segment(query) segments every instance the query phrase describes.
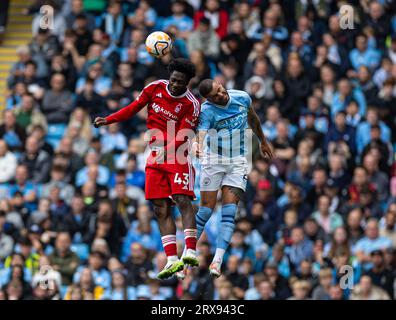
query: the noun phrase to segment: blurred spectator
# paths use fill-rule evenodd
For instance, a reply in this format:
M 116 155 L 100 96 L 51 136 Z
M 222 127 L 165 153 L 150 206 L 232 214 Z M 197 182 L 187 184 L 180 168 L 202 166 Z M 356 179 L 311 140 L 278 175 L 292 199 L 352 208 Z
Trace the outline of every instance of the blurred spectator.
M 288 282 L 286 278 L 279 274 L 278 270 L 278 266 L 274 263 L 267 263 L 264 272 L 272 286 L 273 291 L 276 299 L 285 299 L 289 297 L 290 297 L 291 293 Z
M 30 50 L 28 46 L 21 46 L 17 48 L 18 61 L 11 67 L 10 74 L 8 78 L 8 86 L 11 87 L 15 85 L 17 81 L 22 81 L 27 84 L 32 84 L 33 80 L 40 84 L 44 83 L 39 79 L 46 76 L 47 76 L 47 67 L 45 61 L 41 55 L 37 56 L 37 55 L 33 58 Z M 33 75 L 38 78 L 32 78 L 32 73 L 36 73 Z
M 372 218 L 367 223 L 365 230 L 365 234 L 366 236 L 361 239 L 356 243 L 355 248 L 355 253 L 357 257 L 361 263 L 366 263 L 371 261 L 370 256 L 371 253 L 376 250 L 384 250 L 392 246 L 392 243 L 390 239 L 379 235 L 378 224 L 376 220 Z
M 335 229 L 343 225 L 343 222 L 341 217 L 338 213 L 334 212 L 330 212 L 330 198 L 326 195 L 321 195 L 318 199 L 318 211 L 315 211 L 312 215 L 313 217 L 323 229 L 327 234 L 333 233 Z
M 216 0 L 207 0 L 204 5 L 204 9 L 196 12 L 194 17 L 195 27 L 197 26 L 202 17 L 207 17 L 210 21 L 211 26 L 217 33 L 221 40 L 227 35 L 227 30 L 229 19 L 229 17 L 226 11 L 220 8 L 220 1 Z
M 388 293 L 389 297 L 394 297 L 394 286 L 395 276 L 393 271 L 386 268 L 383 251 L 378 250 L 371 253 L 372 262 L 373 266 L 365 274 L 369 275 L 374 285 L 382 288 Z
M 356 37 L 356 49 L 351 50 L 349 58 L 353 67 L 357 72 L 361 66 L 365 66 L 373 70 L 379 65 L 381 56 L 377 50 L 368 47 L 366 34 L 361 34 Z
M 207 57 L 213 59 L 211 60 L 216 60 L 218 56 L 219 52 L 219 39 L 217 35 L 213 30 L 210 24 L 210 20 L 203 16 L 199 22 L 198 26 L 190 35 L 187 40 L 188 51 L 191 53 L 196 50 L 201 50 Z
M 304 280 L 296 280 L 292 285 L 293 294 L 294 295 L 287 299 L 290 300 L 309 300 L 308 296 L 309 294 L 309 290 L 311 289 L 308 281 Z
M 32 182 L 37 183 L 43 183 L 48 181 L 51 162 L 49 154 L 45 151 L 39 149 L 39 145 L 37 139 L 34 137 L 27 137 L 25 147 L 26 152 L 22 153 L 19 162 L 20 163 L 26 166 L 29 172 L 29 178 Z
M 110 35 L 113 42 L 117 44 L 120 42 L 126 23 L 125 17 L 122 12 L 121 1 L 111 0 L 107 8 L 107 12 L 103 16 L 103 21 L 101 27 L 105 33 Z
M 288 255 L 293 268 L 299 270 L 300 264 L 303 260 L 308 259 L 312 257 L 312 253 L 313 245 L 311 241 L 305 238 L 303 229 L 300 227 L 296 227 L 292 229 L 291 235 L 291 239 L 292 243 Z
M 87 77 L 82 77 L 78 79 L 76 86 L 76 91 L 79 95 L 81 93 L 87 80 L 90 79 L 93 81 L 94 91 L 101 96 L 106 96 L 110 92 L 112 80 L 111 79 L 103 75 L 103 66 L 101 62 L 96 62 L 89 65 L 88 70 Z
M 190 31 L 192 31 L 193 27 L 193 19 L 185 14 L 185 10 L 186 10 L 184 1 L 174 1 L 171 6 L 172 15 L 164 19 L 162 23 L 162 29 L 166 30 L 169 26 L 174 25 L 180 32 L 179 36 L 182 38 L 187 39 L 189 35 Z
M 371 278 L 368 276 L 362 276 L 358 285 L 356 285 L 352 292 L 350 299 L 351 300 L 389 300 L 390 298 L 386 291 L 377 286 L 373 285 Z
M 396 212 L 388 210 L 388 211 L 384 217 L 383 216 L 384 223 L 383 223 L 381 228 L 380 229 L 380 235 L 388 238 L 391 239 L 393 243 L 393 247 L 395 246 L 396 242 Z
M 43 97 L 42 106 L 41 105 L 42 110 L 46 115 L 47 120 L 49 124 L 66 124 L 71 113 L 73 105 L 72 102 L 72 94 L 65 87 L 65 79 L 63 74 L 54 74 L 51 78 L 50 84 L 51 86 L 50 90 L 46 91 Z
M 5 183 L 10 182 L 10 180 L 14 177 L 17 164 L 17 160 L 14 154 L 8 150 L 8 146 L 6 142 L 5 141 L 1 139 L 0 142 L 0 173 L 1 171 L 0 179 L 0 183 Z
M 3 117 L 4 121 L 0 126 L 0 136 L 7 144 L 10 150 L 14 152 L 23 150 L 23 147 L 25 143 L 26 137 L 26 132 L 24 128 L 19 125 L 16 121 L 16 117 L 14 113 L 10 110 L 4 110 Z
M 12 252 L 14 243 L 13 238 L 8 235 L 4 233 L 4 227 L 6 220 L 6 212 L 2 211 L 0 211 L 0 242 L 1 244 L 0 249 L 1 247 L 0 254 L 0 259 L 4 259 L 9 256 Z
M 75 25 L 77 18 L 78 17 L 82 14 L 86 16 L 88 29 L 92 31 L 95 25 L 95 18 L 90 13 L 84 12 L 84 1 L 82 0 L 72 0 L 71 3 L 71 11 L 66 17 L 66 24 L 68 29 L 72 29 Z
M 33 96 L 29 92 L 22 95 L 20 104 L 16 105 L 14 112 L 16 116 L 16 120 L 18 124 L 26 130 L 31 131 L 33 127 L 38 125 L 44 128 L 47 128 L 47 121 L 45 115 L 40 111 L 38 106 Z
M 333 277 L 332 274 L 331 269 L 322 269 L 319 273 L 319 286 L 316 287 L 313 292 L 312 297 L 315 300 L 330 300 L 331 298 L 330 293 L 332 282 Z
M 53 9 L 53 16 L 52 21 L 53 24 L 51 30 L 51 34 L 52 34 L 59 38 L 60 41 L 63 41 L 64 34 L 66 29 L 66 21 L 60 10 L 60 8 L 56 2 L 57 1 L 48 1 L 48 5 L 50 5 Z M 41 22 L 45 20 L 45 10 L 37 12 L 33 18 L 32 25 L 32 34 L 35 35 L 37 34 L 41 26 Z
M 72 283 L 72 279 L 78 267 L 79 259 L 75 253 L 70 250 L 71 241 L 70 236 L 67 232 L 59 232 L 56 238 L 55 246 L 54 251 L 49 257 L 51 265 L 57 271 L 59 271 L 62 277 L 62 285 L 69 285 Z

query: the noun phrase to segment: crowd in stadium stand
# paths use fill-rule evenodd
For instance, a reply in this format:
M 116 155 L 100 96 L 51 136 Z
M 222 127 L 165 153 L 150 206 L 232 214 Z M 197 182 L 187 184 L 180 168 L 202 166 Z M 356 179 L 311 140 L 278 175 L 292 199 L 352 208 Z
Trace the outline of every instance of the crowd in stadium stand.
M 31 43 L 17 49 L 18 61 L 12 66 L 7 83 L 10 93 L 3 108 L 0 127 L 0 300 L 39 299 L 91 300 L 112 299 L 248 299 L 253 300 L 290 299 L 371 300 L 396 299 L 396 6 L 394 1 L 351 0 L 347 3 L 353 6 L 354 29 L 341 29 L 339 9 L 346 1 L 316 0 L 233 0 L 175 0 L 95 0 L 38 0 L 23 13 L 33 16 Z M 208 266 L 215 248 L 220 216 L 216 209 L 198 245 L 200 268 L 189 269 L 185 280 L 156 280 L 155 275 L 166 263 L 158 226 L 150 205 L 144 198 L 146 145 L 142 138 L 146 128 L 144 110 L 127 122 L 97 129 L 92 126 L 94 117 L 107 115 L 130 103 L 145 85 L 156 79 L 168 78 L 167 65 L 173 57 L 187 57 L 195 64 L 197 72 L 190 89 L 199 98 L 198 85 L 204 78 L 213 78 L 227 88 L 247 91 L 260 118 L 265 135 L 274 147 L 275 160 L 269 161 L 255 152 L 246 193 L 240 205 L 231 244 L 226 253 L 222 277 L 214 279 L 209 275 Z M 144 43 L 147 34 L 160 29 L 171 35 L 174 45 L 172 54 L 156 60 L 147 53 Z M 40 6 L 48 4 L 55 8 L 52 29 L 42 29 Z M 184 244 L 180 214 L 175 210 L 180 255 Z M 199 202 L 199 178 L 195 190 Z

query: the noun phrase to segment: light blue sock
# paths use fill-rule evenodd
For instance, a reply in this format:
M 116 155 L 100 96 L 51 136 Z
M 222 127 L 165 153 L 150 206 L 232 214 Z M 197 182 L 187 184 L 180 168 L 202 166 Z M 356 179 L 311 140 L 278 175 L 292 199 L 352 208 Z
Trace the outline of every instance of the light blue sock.
M 196 216 L 197 236 L 197 240 L 199 239 L 204 229 L 205 225 L 210 218 L 212 214 L 212 209 L 208 208 L 209 207 L 200 206 L 198 212 Z
M 220 231 L 217 238 L 217 248 L 223 249 L 225 250 L 227 249 L 234 231 L 235 225 L 234 221 L 237 210 L 237 206 L 234 204 L 227 204 L 222 206 L 222 217 L 221 222 Z

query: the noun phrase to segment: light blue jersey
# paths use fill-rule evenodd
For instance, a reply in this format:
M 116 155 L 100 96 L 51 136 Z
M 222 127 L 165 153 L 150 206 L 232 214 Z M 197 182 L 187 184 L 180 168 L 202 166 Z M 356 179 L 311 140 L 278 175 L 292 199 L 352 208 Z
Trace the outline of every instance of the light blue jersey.
M 227 90 L 230 98 L 226 106 L 222 106 L 216 105 L 208 101 L 204 102 L 201 106 L 201 111 L 199 119 L 198 131 L 207 130 L 208 133 L 205 139 L 206 154 L 215 154 L 229 158 L 244 155 L 246 154 L 245 136 L 245 132 L 248 127 L 248 121 L 247 114 L 252 102 L 251 98 L 246 92 L 238 90 Z

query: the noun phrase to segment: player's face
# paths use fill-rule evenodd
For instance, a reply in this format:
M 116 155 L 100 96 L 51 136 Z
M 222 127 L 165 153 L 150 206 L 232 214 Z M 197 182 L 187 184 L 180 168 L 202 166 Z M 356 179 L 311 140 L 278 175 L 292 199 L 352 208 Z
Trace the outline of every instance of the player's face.
M 226 105 L 229 99 L 229 96 L 227 91 L 221 84 L 217 82 L 213 82 L 212 89 L 212 91 L 206 96 L 207 100 L 215 104 L 220 105 Z
M 175 96 L 178 96 L 184 93 L 187 89 L 187 88 L 189 81 L 186 75 L 183 73 L 177 71 L 173 71 L 169 79 L 169 86 L 168 88 L 171 94 Z

